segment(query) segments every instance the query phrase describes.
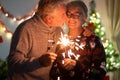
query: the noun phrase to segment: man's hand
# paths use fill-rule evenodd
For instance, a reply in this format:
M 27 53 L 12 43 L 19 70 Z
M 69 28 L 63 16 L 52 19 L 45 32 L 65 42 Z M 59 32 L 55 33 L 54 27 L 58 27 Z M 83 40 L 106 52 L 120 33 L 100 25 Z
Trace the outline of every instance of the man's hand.
M 40 60 L 40 65 L 45 66 L 45 67 L 48 66 L 53 62 L 54 62 L 55 58 L 56 60 L 57 55 L 55 53 L 51 52 L 47 52 L 47 54 L 42 55 L 39 60 Z
M 83 27 L 84 30 L 83 35 L 88 37 L 94 34 L 95 34 L 93 30 L 90 28 L 86 26 Z

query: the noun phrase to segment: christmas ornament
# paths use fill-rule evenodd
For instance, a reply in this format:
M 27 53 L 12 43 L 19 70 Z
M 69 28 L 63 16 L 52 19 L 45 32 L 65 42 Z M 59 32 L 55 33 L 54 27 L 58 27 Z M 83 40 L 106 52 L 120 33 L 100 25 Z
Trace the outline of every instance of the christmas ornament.
M 0 36 L 0 43 L 4 42 L 3 41 L 2 36 Z

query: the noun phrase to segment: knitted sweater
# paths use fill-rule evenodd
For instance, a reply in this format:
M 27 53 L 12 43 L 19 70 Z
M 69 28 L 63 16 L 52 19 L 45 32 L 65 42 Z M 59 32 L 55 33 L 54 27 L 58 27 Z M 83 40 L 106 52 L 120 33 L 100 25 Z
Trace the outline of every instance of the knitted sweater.
M 52 46 L 52 44 L 47 41 L 52 40 L 54 40 L 56 42 L 58 38 L 59 40 L 60 34 L 60 32 L 63 30 L 59 27 L 55 28 L 51 28 L 47 26 L 37 14 L 35 14 L 31 19 L 27 20 L 19 25 L 14 33 L 11 44 L 10 51 L 10 52 L 7 59 L 8 63 L 8 80 L 49 80 L 49 73 L 52 63 L 50 66 L 46 67 L 44 67 L 40 64 L 39 59 L 41 56 L 42 55 L 46 53 L 47 49 L 47 48 Z M 54 45 L 53 51 L 55 51 L 55 46 L 57 45 Z

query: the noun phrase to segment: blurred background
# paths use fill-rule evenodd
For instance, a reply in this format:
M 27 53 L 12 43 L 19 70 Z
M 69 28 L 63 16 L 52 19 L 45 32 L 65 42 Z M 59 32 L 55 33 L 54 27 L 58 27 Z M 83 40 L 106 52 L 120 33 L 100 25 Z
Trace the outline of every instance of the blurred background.
M 119 58 L 120 52 L 120 35 L 119 37 L 120 31 L 120 4 L 119 6 L 120 1 L 118 0 L 81 0 L 84 1 L 87 6 L 89 11 L 88 14 L 89 14 L 88 19 L 90 22 L 94 23 L 94 30 L 96 34 L 100 37 L 104 45 L 106 53 L 107 61 L 107 71 L 108 71 L 107 75 L 106 80 L 120 80 L 120 76 L 119 78 L 120 72 L 120 56 Z M 37 10 L 37 5 L 39 1 L 40 0 L 4 0 L 0 0 L 0 80 L 4 80 L 6 76 L 7 69 L 6 62 L 6 57 L 8 56 L 10 47 L 11 38 L 14 31 L 21 22 L 33 16 L 35 11 Z M 68 30 L 66 26 L 64 26 L 62 27 L 65 32 L 69 31 Z

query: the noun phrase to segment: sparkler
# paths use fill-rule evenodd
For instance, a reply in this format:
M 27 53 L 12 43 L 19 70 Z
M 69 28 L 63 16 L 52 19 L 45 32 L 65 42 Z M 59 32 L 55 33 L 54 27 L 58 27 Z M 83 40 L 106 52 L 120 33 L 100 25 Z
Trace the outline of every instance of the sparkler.
M 70 44 L 74 43 L 70 40 L 69 39 L 67 34 L 64 34 L 64 36 L 61 32 L 61 36 L 60 41 L 57 42 L 57 44 L 61 44 L 63 47 L 70 46 Z
M 72 52 L 71 48 L 69 51 L 68 49 L 68 57 L 72 59 L 72 57 L 70 56 L 73 56 L 77 61 L 78 59 L 80 56 L 81 55 L 76 55 Z
M 63 35 L 61 32 L 61 36 L 60 39 L 57 43 L 59 46 L 60 44 L 60 49 L 64 49 L 64 53 L 63 51 L 61 54 L 63 58 L 62 57 L 63 61 L 62 59 L 62 64 L 64 64 L 64 59 L 67 58 L 78 60 L 80 56 L 80 54 L 74 54 L 74 52 L 72 50 L 74 49 L 78 51 L 80 49 L 84 49 L 85 44 L 84 46 L 84 44 L 79 44 L 81 36 L 78 36 L 76 40 L 74 41 L 69 39 L 69 36 L 66 34 Z M 60 76 L 59 77 L 58 75 L 57 80 L 60 80 Z M 72 72 L 73 74 L 73 71 Z
M 78 45 L 80 44 L 76 43 L 80 41 L 80 39 L 76 39 L 76 42 L 75 42 L 72 40 L 70 40 L 67 34 L 64 34 L 64 36 L 61 32 L 61 36 L 60 41 L 57 42 L 57 44 L 60 44 L 60 48 L 64 49 L 65 51 L 62 53 L 63 59 L 67 57 L 72 59 L 74 58 L 75 60 L 79 60 L 77 59 L 81 56 L 79 55 L 75 55 L 73 51 L 71 50 L 74 49 L 79 50 L 81 47 L 81 49 L 85 49 L 83 47 L 85 46 L 83 45 Z M 62 60 L 62 64 L 64 64 L 64 60 Z M 81 38 L 81 36 L 78 36 L 78 38 Z M 69 46 L 69 50 L 68 48 Z M 67 53 L 67 56 L 66 55 Z
M 60 77 L 58 75 L 57 80 L 60 80 Z

